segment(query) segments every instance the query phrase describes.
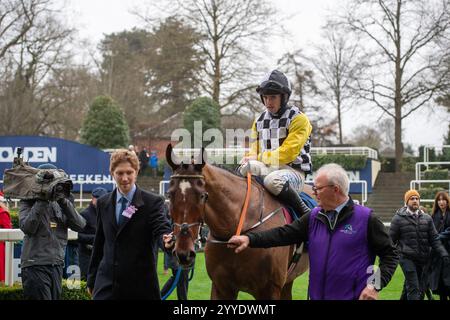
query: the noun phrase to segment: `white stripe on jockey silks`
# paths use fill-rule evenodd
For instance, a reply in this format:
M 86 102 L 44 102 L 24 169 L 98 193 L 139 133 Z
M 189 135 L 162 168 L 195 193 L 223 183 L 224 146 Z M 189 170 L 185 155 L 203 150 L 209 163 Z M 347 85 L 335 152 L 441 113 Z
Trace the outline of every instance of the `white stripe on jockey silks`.
M 280 118 L 273 118 L 270 112 L 266 111 L 260 115 L 256 122 L 256 128 L 259 138 L 259 147 L 261 153 L 270 150 L 276 150 L 287 137 L 289 133 L 288 129 L 293 118 L 302 113 L 297 107 L 291 105 Z M 310 172 L 312 168 L 311 164 L 312 162 L 310 153 L 311 139 L 309 136 L 300 152 L 291 164 L 301 165 L 301 170 L 305 172 Z M 265 129 L 264 126 L 265 120 L 267 122 Z M 270 141 L 270 148 L 267 147 Z

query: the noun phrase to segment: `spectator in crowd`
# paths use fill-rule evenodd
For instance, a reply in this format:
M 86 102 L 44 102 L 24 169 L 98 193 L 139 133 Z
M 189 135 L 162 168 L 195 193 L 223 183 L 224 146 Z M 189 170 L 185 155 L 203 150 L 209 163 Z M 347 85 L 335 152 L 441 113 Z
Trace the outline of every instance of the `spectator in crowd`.
M 23 292 L 26 299 L 37 300 L 59 300 L 62 292 L 62 277 L 63 273 L 65 248 L 67 244 L 68 228 L 78 232 L 82 230 L 85 225 L 85 219 L 78 214 L 70 200 L 65 195 L 59 194 L 54 201 L 50 201 L 37 199 L 31 200 L 21 200 L 19 206 L 19 219 L 20 229 L 25 233 L 21 257 L 21 271 L 23 288 Z M 37 169 L 56 169 L 55 165 L 49 164 L 42 164 Z
M 450 198 L 447 192 L 441 191 L 436 194 L 432 210 L 432 217 L 434 225 L 439 235 L 439 237 L 447 252 L 450 252 Z M 439 295 L 441 300 L 450 300 L 450 268 L 443 263 L 442 259 L 433 251 L 431 278 L 431 288 L 435 294 Z
M 85 210 L 80 213 L 86 221 L 86 225 L 81 232 L 78 233 L 79 255 L 79 261 L 81 277 L 81 280 L 86 281 L 87 279 L 87 274 L 95 236 L 96 228 L 97 217 L 96 210 L 97 199 L 109 192 L 104 188 L 99 187 L 92 190 L 92 197 L 91 201 L 89 205 Z
M 136 186 L 136 181 L 139 169 L 139 160 L 135 154 L 126 150 L 119 150 L 111 154 L 110 171 L 117 184 L 117 188 L 113 192 L 98 199 L 97 204 L 97 227 L 92 256 L 88 272 L 88 278 L 87 283 L 88 291 L 96 300 L 117 299 L 150 299 L 157 300 L 161 299 L 156 269 L 155 242 L 162 246 L 167 243 L 171 231 L 170 223 L 164 213 L 164 199 L 158 195 L 143 190 Z
M 148 164 L 149 158 L 147 151 L 145 147 L 143 147 L 141 151 L 139 153 L 139 159 L 140 167 L 139 174 L 144 174 L 145 168 L 146 170 Z
M 79 270 L 79 260 L 78 239 L 68 240 L 65 251 L 65 257 L 63 273 L 63 279 L 67 279 L 72 276 L 80 277 Z M 74 207 L 75 205 L 75 201 L 74 196 L 70 193 L 69 199 Z M 74 269 L 78 267 L 78 270 Z
M 161 296 L 164 297 L 169 291 L 174 284 L 175 280 L 176 280 L 176 276 L 180 269 L 181 268 L 180 275 L 178 281 L 176 285 L 177 295 L 177 300 L 188 300 L 187 293 L 188 295 L 189 273 L 190 269 L 183 269 L 179 265 L 176 257 L 172 255 L 168 254 L 168 266 L 170 270 L 171 268 L 172 275 L 166 282 L 161 290 Z
M 134 145 L 130 144 L 128 147 L 128 150 L 135 153 L 137 156 L 137 152 Z
M 12 227 L 10 215 L 6 203 L 3 192 L 0 192 L 0 229 L 11 229 Z M 5 244 L 4 242 L 0 242 L 0 282 L 4 282 L 5 280 Z
M 310 269 L 308 295 L 311 300 L 374 300 L 378 299 L 378 292 L 388 284 L 397 266 L 398 258 L 387 231 L 382 222 L 373 213 L 371 209 L 354 203 L 348 194 L 349 188 L 349 181 L 346 171 L 340 166 L 336 164 L 327 164 L 318 170 L 313 189 L 316 194 L 319 206 L 292 223 L 284 226 L 260 232 L 250 232 L 246 235 L 240 236 L 233 236 L 229 241 L 229 247 L 237 247 L 234 252 L 238 253 L 248 247 L 261 247 L 265 248 L 295 244 L 301 242 L 308 242 Z M 379 265 L 380 271 L 372 275 L 369 271 L 375 262 L 375 256 L 379 257 Z
M 170 254 L 166 252 L 164 252 L 163 269 L 163 273 L 164 275 L 168 275 L 169 267 L 169 262 L 170 264 L 169 258 L 170 260 Z
M 400 251 L 400 265 L 405 277 L 406 300 L 423 300 L 428 281 L 428 274 L 426 268 L 431 258 L 431 250 L 434 249 L 439 256 L 445 260 L 445 264 L 448 265 L 449 259 L 447 252 L 440 242 L 436 229 L 430 216 L 424 213 L 419 209 L 420 203 L 420 194 L 415 190 L 409 190 L 404 195 L 405 206 L 399 209 L 393 217 L 390 228 L 390 234 L 393 241 Z
M 149 160 L 149 164 L 152 171 L 152 175 L 155 179 L 157 175 L 158 165 L 158 157 L 156 153 L 156 151 L 152 151 Z

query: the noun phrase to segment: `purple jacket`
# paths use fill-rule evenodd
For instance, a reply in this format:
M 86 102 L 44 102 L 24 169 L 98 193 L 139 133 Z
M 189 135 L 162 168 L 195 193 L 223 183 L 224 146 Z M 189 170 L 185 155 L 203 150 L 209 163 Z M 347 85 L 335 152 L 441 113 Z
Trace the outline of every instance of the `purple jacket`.
M 371 209 L 355 204 L 352 216 L 338 223 L 331 233 L 328 226 L 318 219 L 318 215 L 323 215 L 319 206 L 310 213 L 308 237 L 309 241 L 308 247 L 310 262 L 309 297 L 313 300 L 353 300 L 358 299 L 360 294 L 367 284 L 367 279 L 373 273 L 367 269 L 375 263 L 375 256 L 369 249 L 367 232 Z

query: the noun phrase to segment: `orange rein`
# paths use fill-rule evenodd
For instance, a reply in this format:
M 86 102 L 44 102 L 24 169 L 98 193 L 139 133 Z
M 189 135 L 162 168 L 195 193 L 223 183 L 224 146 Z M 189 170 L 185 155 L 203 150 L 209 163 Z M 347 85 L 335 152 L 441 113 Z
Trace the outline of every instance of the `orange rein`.
M 238 236 L 241 234 L 242 229 L 245 219 L 247 212 L 249 202 L 251 191 L 251 174 L 249 171 L 247 174 L 247 192 L 243 208 L 242 209 L 238 226 L 235 235 Z

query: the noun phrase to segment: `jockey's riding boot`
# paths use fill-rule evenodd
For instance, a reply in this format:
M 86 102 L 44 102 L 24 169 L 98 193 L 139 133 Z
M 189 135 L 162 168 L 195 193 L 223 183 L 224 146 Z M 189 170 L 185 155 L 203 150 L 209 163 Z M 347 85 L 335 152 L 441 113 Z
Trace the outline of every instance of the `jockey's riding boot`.
M 301 198 L 297 191 L 289 185 L 289 181 L 287 181 L 283 187 L 283 188 L 277 197 L 280 200 L 285 204 L 295 210 L 295 211 L 299 216 L 300 217 L 310 212 L 311 210 L 304 202 Z

